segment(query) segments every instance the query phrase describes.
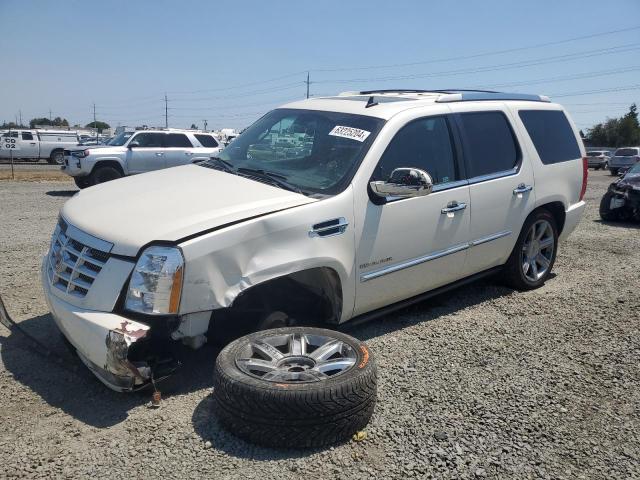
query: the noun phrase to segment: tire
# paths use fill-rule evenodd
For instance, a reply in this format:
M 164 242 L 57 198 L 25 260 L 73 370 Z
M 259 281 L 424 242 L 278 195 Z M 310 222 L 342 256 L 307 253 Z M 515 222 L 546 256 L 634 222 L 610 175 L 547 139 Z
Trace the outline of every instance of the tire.
M 123 177 L 122 172 L 116 168 L 111 166 L 100 166 L 93 171 L 90 176 L 92 185 L 96 185 L 102 183 L 110 181 Z
M 548 278 L 554 265 L 558 246 L 558 233 L 555 219 L 549 211 L 542 209 L 531 213 L 525 222 L 512 252 L 504 268 L 505 279 L 507 284 L 517 290 L 530 290 L 538 288 L 543 285 Z M 526 259 L 536 258 L 532 263 Z M 536 230 L 532 233 L 533 226 L 536 225 Z M 542 236 L 538 238 L 538 233 L 542 231 Z M 532 245 L 532 234 L 535 241 Z M 541 229 L 544 224 L 544 231 Z
M 264 446 L 283 448 L 307 448 L 324 446 L 349 438 L 368 424 L 374 409 L 376 400 L 377 368 L 373 358 L 365 344 L 345 334 L 331 330 L 307 327 L 291 327 L 256 332 L 238 339 L 225 347 L 216 359 L 213 393 L 216 413 L 222 426 L 244 440 Z M 320 357 L 350 365 L 341 371 L 324 370 L 329 374 L 316 373 L 317 365 L 313 357 L 330 341 L 341 348 L 342 357 L 336 359 L 330 350 Z M 273 346 L 280 346 L 281 350 L 268 348 L 275 356 L 265 353 L 252 357 L 264 359 L 257 367 L 268 373 L 253 370 L 246 360 L 252 356 L 256 342 Z M 287 346 L 293 338 L 309 339 L 310 354 L 292 356 Z M 277 356 L 282 355 L 278 360 L 264 361 Z
M 617 176 L 618 174 L 618 169 L 614 168 L 610 168 L 610 175 L 613 176 Z
M 63 150 L 53 150 L 48 161 L 48 163 L 62 165 L 64 162 L 64 154 Z
M 607 221 L 615 221 L 620 219 L 620 214 L 619 209 L 610 209 L 611 200 L 614 196 L 614 194 L 610 192 L 606 192 L 602 198 L 600 202 L 599 209 L 599 213 L 602 220 Z
M 82 177 L 74 177 L 74 182 L 78 188 L 83 189 L 88 187 L 92 185 L 90 177 L 86 176 Z

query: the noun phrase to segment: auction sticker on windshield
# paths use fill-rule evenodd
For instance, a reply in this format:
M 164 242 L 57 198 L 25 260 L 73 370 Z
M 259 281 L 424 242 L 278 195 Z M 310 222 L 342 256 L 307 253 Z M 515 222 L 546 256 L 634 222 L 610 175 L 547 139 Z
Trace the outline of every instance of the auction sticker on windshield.
M 329 133 L 329 135 L 336 136 L 359 141 L 360 142 L 364 142 L 371 132 L 364 130 L 356 128 L 338 125 L 333 128 Z

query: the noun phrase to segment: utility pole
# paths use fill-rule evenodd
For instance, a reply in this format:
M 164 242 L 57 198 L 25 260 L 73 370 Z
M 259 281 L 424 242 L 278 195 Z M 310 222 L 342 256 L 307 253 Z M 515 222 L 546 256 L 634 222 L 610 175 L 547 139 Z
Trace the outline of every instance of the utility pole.
M 165 104 L 165 128 L 168 128 L 168 101 L 166 93 L 165 94 L 164 98 Z
M 308 70 L 307 75 L 306 82 L 306 97 L 308 100 L 309 96 L 309 92 L 310 80 L 310 74 Z
M 96 120 L 96 107 L 94 102 L 93 107 L 93 120 L 94 126 L 96 133 L 96 144 L 98 140 L 98 132 Z
M 19 111 L 19 115 L 20 121 L 19 125 L 21 128 L 22 124 L 22 114 L 20 109 Z
M 204 129 L 206 132 L 207 128 L 207 120 L 205 119 L 203 121 L 204 125 Z
M 51 123 L 52 121 L 52 112 L 50 108 L 49 110 L 49 119 Z

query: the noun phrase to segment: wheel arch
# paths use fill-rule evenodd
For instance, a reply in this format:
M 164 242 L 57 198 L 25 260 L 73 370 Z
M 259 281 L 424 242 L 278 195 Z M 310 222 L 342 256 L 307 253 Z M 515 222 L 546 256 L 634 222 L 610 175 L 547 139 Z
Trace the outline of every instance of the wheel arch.
M 566 216 L 565 208 L 563 203 L 559 201 L 553 201 L 538 206 L 531 212 L 533 213 L 540 210 L 546 210 L 550 212 L 554 218 L 556 225 L 558 236 L 560 236 L 563 230 L 565 224 Z
M 123 165 L 119 161 L 115 159 L 107 158 L 109 159 L 98 159 L 94 164 L 91 170 L 92 175 L 98 168 L 103 167 L 109 166 L 115 168 L 121 172 L 123 176 L 126 175 Z
M 336 324 L 340 322 L 343 305 L 343 291 L 341 278 L 337 271 L 329 266 L 307 268 L 274 277 L 254 285 L 240 292 L 233 301 L 230 307 L 244 309 L 263 308 L 274 311 L 279 310 L 294 314 L 302 310 L 310 310 L 315 321 L 326 324 Z

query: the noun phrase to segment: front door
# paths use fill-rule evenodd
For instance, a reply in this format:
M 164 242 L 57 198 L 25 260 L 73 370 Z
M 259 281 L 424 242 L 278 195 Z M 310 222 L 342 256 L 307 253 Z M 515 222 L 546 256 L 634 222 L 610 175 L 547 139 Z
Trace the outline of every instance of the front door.
M 166 164 L 165 162 L 164 133 L 148 132 L 139 132 L 129 141 L 129 148 L 127 154 L 127 166 L 129 174 L 141 173 L 165 168 Z
M 32 132 L 20 132 L 20 136 L 17 140 L 20 145 L 20 156 L 23 158 L 39 158 L 39 153 L 38 140 Z
M 356 264 L 357 278 L 355 315 L 360 314 L 446 284 L 458 279 L 463 269 L 469 240 L 470 204 L 469 188 L 464 180 L 460 162 L 452 140 L 450 120 L 446 115 L 414 119 L 400 129 L 391 141 L 378 163 L 371 180 L 386 180 L 394 169 L 402 167 L 420 168 L 430 174 L 434 183 L 433 192 L 425 196 L 403 199 L 390 199 L 383 204 L 366 192 L 355 192 L 359 196 L 368 197 L 356 201 L 356 222 L 361 225 L 361 236 L 357 241 Z
M 469 275 L 506 263 L 518 237 L 525 218 L 535 207 L 534 177 L 531 162 L 523 160 L 524 151 L 519 145 L 509 118 L 510 112 L 501 108 L 489 111 L 468 111 L 465 106 L 454 105 L 451 110 L 460 112 L 453 115 L 461 133 L 464 160 L 470 186 L 471 210 L 471 239 L 464 274 Z

